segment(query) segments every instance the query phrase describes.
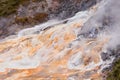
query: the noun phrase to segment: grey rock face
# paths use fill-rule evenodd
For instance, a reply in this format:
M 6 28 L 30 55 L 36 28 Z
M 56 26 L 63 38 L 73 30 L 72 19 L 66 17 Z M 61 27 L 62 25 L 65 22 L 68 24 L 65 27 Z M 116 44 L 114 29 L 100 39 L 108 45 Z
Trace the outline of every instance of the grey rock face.
M 30 27 L 34 27 L 33 26 L 44 22 L 50 19 L 57 18 L 61 19 L 65 19 L 69 17 L 73 16 L 79 11 L 88 9 L 92 6 L 97 3 L 97 0 L 91 0 L 93 1 L 89 0 L 41 0 L 43 1 L 30 0 L 29 3 L 30 4 L 20 5 L 19 7 L 16 14 L 12 14 L 6 17 L 1 17 L 0 20 L 0 39 L 2 39 L 7 36 L 14 34 L 15 34 L 22 29 Z

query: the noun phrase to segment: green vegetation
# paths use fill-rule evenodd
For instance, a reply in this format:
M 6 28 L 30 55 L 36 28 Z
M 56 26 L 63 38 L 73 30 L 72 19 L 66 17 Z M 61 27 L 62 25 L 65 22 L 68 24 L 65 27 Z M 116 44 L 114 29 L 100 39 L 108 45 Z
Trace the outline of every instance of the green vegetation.
M 32 20 L 28 17 L 16 17 L 15 20 L 16 23 L 19 23 L 24 24 L 29 23 L 29 20 Z
M 19 5 L 29 1 L 30 0 L 0 0 L 0 16 L 7 16 L 8 15 L 16 12 L 18 7 L 19 7 Z
M 119 60 L 115 62 L 113 66 L 112 71 L 108 73 L 108 75 L 107 80 L 120 80 L 120 58 Z
M 17 17 L 15 18 L 15 22 L 19 24 L 34 24 L 38 22 L 43 22 L 47 20 L 48 16 L 48 14 L 46 13 L 37 13 L 32 17 L 28 16 L 22 17 Z
M 46 21 L 45 20 L 48 16 L 48 14 L 44 13 L 37 13 L 35 14 L 33 19 L 40 22 Z
M 31 1 L 36 2 L 39 1 L 37 2 L 45 1 L 43 0 L 33 0 Z

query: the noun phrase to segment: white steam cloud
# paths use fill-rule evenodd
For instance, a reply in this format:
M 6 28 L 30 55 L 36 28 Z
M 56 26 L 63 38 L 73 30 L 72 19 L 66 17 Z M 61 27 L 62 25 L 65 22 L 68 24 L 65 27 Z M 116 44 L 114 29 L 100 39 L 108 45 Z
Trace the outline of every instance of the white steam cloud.
M 101 29 L 100 32 L 100 33 L 104 33 L 109 36 L 111 36 L 111 39 L 107 46 L 109 48 L 114 48 L 119 45 L 120 45 L 120 1 L 118 0 L 103 0 L 103 4 L 98 10 L 95 15 L 88 20 L 84 25 L 81 32 L 82 34 L 85 33 L 89 32 L 90 30 L 97 29 Z

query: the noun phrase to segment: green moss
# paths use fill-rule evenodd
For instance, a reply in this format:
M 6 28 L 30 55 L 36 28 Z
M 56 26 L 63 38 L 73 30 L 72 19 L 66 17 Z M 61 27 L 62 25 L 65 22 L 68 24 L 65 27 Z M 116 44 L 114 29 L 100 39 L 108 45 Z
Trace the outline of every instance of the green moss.
M 120 58 L 119 60 L 115 62 L 113 66 L 112 71 L 108 73 L 108 75 L 107 80 L 120 80 Z
M 16 17 L 15 20 L 16 23 L 20 23 L 25 24 L 29 22 L 29 18 L 27 17 Z
M 22 17 L 17 17 L 15 18 L 15 22 L 19 24 L 33 24 L 39 22 L 41 23 L 42 22 L 46 21 L 48 17 L 48 14 L 46 13 L 37 13 L 33 15 L 33 17 L 28 16 Z
M 37 2 L 45 1 L 43 0 L 33 0 L 31 1 L 36 2 L 39 1 Z
M 48 14 L 44 13 L 37 13 L 35 14 L 33 19 L 41 22 L 44 21 L 45 21 L 45 20 L 48 16 Z
M 25 3 L 26 1 L 30 1 L 28 0 L 0 0 L 0 16 L 7 16 L 8 15 L 16 12 L 18 7 L 20 6 L 18 5 Z

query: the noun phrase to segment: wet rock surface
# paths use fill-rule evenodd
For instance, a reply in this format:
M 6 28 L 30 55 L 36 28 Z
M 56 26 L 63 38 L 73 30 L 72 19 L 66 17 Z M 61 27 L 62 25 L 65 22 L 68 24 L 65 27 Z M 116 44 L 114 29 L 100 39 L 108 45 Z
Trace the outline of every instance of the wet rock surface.
M 8 38 L 0 42 L 0 69 L 0 79 L 7 80 L 14 80 L 12 79 L 19 80 L 27 80 L 25 79 L 32 80 L 41 80 L 41 79 L 45 80 L 50 79 L 48 80 L 57 79 L 63 80 L 76 79 L 99 79 L 101 78 L 99 70 L 100 69 L 100 65 L 99 63 L 101 62 L 100 55 L 102 49 L 107 40 L 106 38 L 99 37 L 91 39 L 92 40 L 85 38 L 87 39 L 78 40 L 77 37 L 77 30 L 82 27 L 85 22 L 93 15 L 95 10 L 92 8 L 83 15 L 81 15 L 85 17 L 83 18 L 78 18 L 82 16 L 80 15 L 76 15 L 77 20 L 70 19 L 66 22 L 65 23 L 63 22 L 54 26 L 50 28 L 49 27 L 49 26 L 44 28 L 43 32 L 39 34 L 39 32 L 34 34 L 37 30 L 41 28 L 39 24 L 36 29 L 36 27 L 31 28 L 22 30 L 23 32 L 19 33 L 24 35 L 22 35 L 18 37 L 12 38 Z M 52 23 L 48 24 L 51 25 L 51 24 Z
M 70 22 L 68 20 L 61 22 L 61 24 L 57 23 L 52 25 L 50 25 L 47 27 L 35 29 L 32 28 L 27 30 L 24 30 L 19 37 L 20 38 L 16 38 L 18 32 L 23 29 L 33 27 L 34 25 L 42 23 L 51 19 L 59 18 L 60 19 L 65 19 L 73 16 L 79 11 L 89 10 L 90 7 L 96 4 L 98 0 L 91 0 L 93 1 L 87 0 L 41 0 L 31 0 L 27 2 L 29 3 L 22 4 L 18 7 L 16 13 L 3 17 L 4 16 L 0 17 L 0 39 L 2 39 L 6 37 L 6 36 L 13 35 L 13 36 L 8 37 L 0 43 L 0 51 L 1 55 L 0 64 L 4 66 L 0 68 L 4 70 L 2 74 L 0 71 L 0 76 L 3 80 L 8 78 L 8 79 L 12 80 L 13 77 L 17 79 L 27 80 L 36 80 L 41 78 L 54 79 L 52 78 L 61 79 L 62 76 L 65 80 L 72 80 L 87 79 L 92 78 L 90 79 L 96 80 L 101 79 L 101 74 L 98 70 L 104 65 L 110 65 L 106 67 L 104 67 L 102 72 L 103 78 L 107 79 L 106 78 L 107 73 L 112 70 L 113 67 L 115 62 L 120 59 L 120 46 L 118 46 L 114 48 L 108 48 L 107 52 L 101 52 L 104 47 L 104 43 L 105 45 L 109 39 L 108 35 L 106 35 L 102 34 L 102 38 L 99 34 L 109 31 L 107 32 L 113 31 L 108 29 L 115 29 L 111 27 L 113 26 L 117 26 L 115 24 L 117 23 L 116 19 L 119 20 L 119 17 L 115 16 L 114 18 L 115 13 L 112 13 L 110 9 L 114 10 L 111 8 L 108 9 L 105 15 L 100 15 L 96 20 L 96 16 L 99 16 L 99 14 L 90 19 L 83 25 L 84 18 L 83 20 L 78 22 L 76 21 L 68 25 L 66 25 Z M 33 68 L 34 66 L 30 63 L 32 59 L 34 64 L 34 59 L 36 59 L 35 63 L 36 62 L 42 61 L 42 65 L 38 63 L 39 67 Z M 41 57 L 42 60 L 37 60 L 35 56 L 36 54 Z M 103 65 L 99 65 L 98 63 L 102 61 L 105 62 L 109 61 L 109 63 L 103 63 Z M 21 69 L 21 66 L 25 68 L 25 67 L 28 68 L 28 66 L 33 67 L 30 69 Z M 12 63 L 17 65 L 17 67 L 11 65 Z M 40 34 L 39 34 L 42 30 L 44 32 Z M 114 57 L 113 64 L 111 59 L 113 59 Z M 118 42 L 114 42 L 118 44 L 120 43 Z M 6 55 L 2 53 L 7 53 L 7 55 Z M 46 53 L 47 57 L 46 57 L 44 53 Z M 27 56 L 29 58 L 27 58 L 23 56 Z M 16 55 L 12 56 L 10 56 L 14 54 Z M 53 27 L 53 26 L 57 26 L 58 27 Z M 6 62 L 9 60 L 9 63 Z M 118 30 L 115 31 L 119 31 L 119 27 Z M 119 38 L 115 38 L 118 39 L 119 42 Z M 15 75 L 18 74 L 19 76 Z M 19 49 L 20 47 L 21 51 Z M 79 32 L 81 33 L 76 33 Z M 23 36 L 25 37 L 20 37 Z M 68 55 L 63 55 L 66 54 Z M 43 62 L 45 61 L 46 63 Z M 15 70 L 13 69 L 16 68 Z M 87 69 L 89 68 L 90 70 Z

